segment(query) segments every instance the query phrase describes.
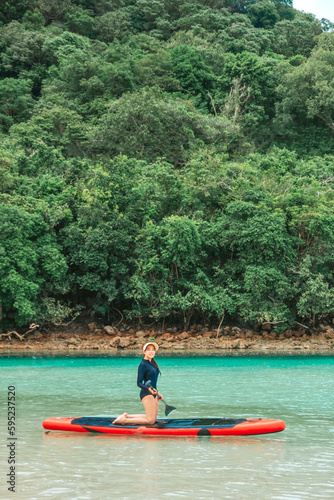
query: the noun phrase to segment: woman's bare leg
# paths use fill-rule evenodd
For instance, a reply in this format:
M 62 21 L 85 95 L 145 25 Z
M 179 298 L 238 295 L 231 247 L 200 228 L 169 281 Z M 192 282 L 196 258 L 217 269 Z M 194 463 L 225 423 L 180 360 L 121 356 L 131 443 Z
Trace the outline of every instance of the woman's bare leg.
M 134 414 L 132 415 L 124 414 L 118 417 L 112 422 L 115 424 L 119 423 L 120 424 L 139 424 L 150 425 L 155 423 L 157 417 L 158 411 L 159 400 L 151 395 L 143 397 L 142 401 L 146 414 Z
M 159 397 L 157 397 L 155 398 L 156 408 L 155 419 L 156 419 L 158 415 L 159 405 L 159 401 L 160 401 Z
M 116 419 L 118 423 L 122 418 L 124 418 L 128 417 L 128 415 L 126 412 L 116 418 L 113 422 L 114 423 L 116 423 Z

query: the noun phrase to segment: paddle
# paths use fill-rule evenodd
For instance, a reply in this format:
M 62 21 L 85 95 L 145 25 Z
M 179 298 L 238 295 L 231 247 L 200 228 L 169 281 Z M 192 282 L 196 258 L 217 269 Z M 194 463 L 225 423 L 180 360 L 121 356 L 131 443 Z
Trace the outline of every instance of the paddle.
M 167 404 L 164 400 L 165 399 L 159 398 L 165 405 L 165 416 L 167 416 L 174 410 L 176 410 L 176 408 Z M 154 389 L 151 384 L 151 380 L 148 380 L 144 385 L 152 389 Z

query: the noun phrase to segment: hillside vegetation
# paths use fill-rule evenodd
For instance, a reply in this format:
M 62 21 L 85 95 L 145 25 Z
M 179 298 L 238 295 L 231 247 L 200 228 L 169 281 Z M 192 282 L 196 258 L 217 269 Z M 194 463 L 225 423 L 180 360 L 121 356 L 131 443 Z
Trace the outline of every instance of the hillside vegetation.
M 334 189 L 334 35 L 332 23 L 295 10 L 288 0 L 40 0 L 2 1 L 0 13 L 0 316 L 2 329 L 34 323 L 45 325 L 65 323 L 79 316 L 100 318 L 109 323 L 125 318 L 146 324 L 154 322 L 187 329 L 194 321 L 218 326 L 225 321 L 251 325 L 269 321 L 280 331 L 298 322 L 309 325 L 332 321 L 334 308 Z

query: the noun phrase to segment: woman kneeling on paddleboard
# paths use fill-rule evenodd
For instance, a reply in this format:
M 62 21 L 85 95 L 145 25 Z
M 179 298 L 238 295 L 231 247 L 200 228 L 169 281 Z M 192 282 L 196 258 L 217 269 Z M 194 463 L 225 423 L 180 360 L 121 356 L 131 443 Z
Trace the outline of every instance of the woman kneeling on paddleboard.
M 151 425 L 155 423 L 158 413 L 159 399 L 163 399 L 163 397 L 156 389 L 158 376 L 160 372 L 159 368 L 154 358 L 155 354 L 159 347 L 155 342 L 148 342 L 143 346 L 144 357 L 138 368 L 138 373 L 137 384 L 140 389 L 140 397 L 144 407 L 146 414 L 139 414 L 129 415 L 125 412 L 113 421 L 113 424 L 138 424 Z M 145 383 L 151 380 L 149 388 Z

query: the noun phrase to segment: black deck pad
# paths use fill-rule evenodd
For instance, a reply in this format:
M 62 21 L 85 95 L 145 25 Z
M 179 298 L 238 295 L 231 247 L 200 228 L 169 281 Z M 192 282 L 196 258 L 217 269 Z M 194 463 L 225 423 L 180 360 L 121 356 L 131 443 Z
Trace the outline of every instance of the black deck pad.
M 158 419 L 154 425 L 145 425 L 145 427 L 156 428 L 187 428 L 198 427 L 231 428 L 238 424 L 245 422 L 247 419 L 204 418 L 203 418 L 191 418 L 187 419 Z M 86 427 L 124 427 L 135 428 L 140 427 L 143 425 L 115 424 L 112 423 L 116 417 L 112 418 L 100 417 L 80 417 L 72 420 L 71 425 L 80 425 Z

